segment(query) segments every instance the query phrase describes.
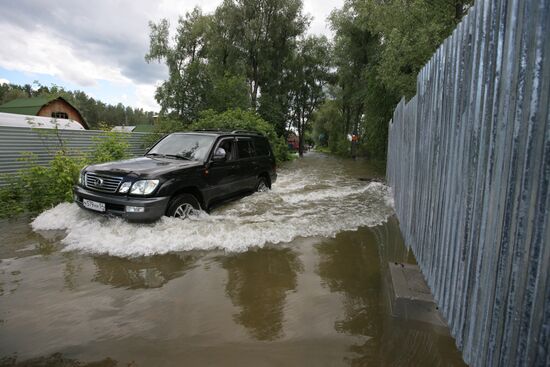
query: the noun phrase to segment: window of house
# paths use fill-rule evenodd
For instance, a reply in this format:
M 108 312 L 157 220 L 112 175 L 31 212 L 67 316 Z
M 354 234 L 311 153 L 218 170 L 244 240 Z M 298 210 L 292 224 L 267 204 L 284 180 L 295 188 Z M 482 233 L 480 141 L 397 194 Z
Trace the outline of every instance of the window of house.
M 64 112 L 52 112 L 51 117 L 54 118 L 68 119 L 68 114 Z

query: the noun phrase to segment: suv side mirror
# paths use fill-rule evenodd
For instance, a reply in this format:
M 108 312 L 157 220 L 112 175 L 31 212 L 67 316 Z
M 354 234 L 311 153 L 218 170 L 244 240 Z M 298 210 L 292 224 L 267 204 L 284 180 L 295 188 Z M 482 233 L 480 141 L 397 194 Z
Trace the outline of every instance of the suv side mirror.
M 224 161 L 227 159 L 227 155 L 226 150 L 220 147 L 218 148 L 217 148 L 212 158 L 213 161 Z

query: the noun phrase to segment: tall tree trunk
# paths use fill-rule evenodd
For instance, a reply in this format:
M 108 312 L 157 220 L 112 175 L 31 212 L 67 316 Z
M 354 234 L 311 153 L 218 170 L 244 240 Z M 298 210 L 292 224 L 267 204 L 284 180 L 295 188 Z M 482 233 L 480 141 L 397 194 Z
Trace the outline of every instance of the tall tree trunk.
M 360 104 L 357 108 L 355 115 L 355 119 L 353 129 L 353 133 L 354 133 L 358 134 L 359 130 L 359 124 L 363 110 L 363 104 Z
M 301 126 L 299 133 L 299 157 L 303 157 L 304 151 L 304 139 L 303 134 L 304 132 L 302 127 Z M 302 125 L 302 123 L 299 124 Z
M 344 134 L 346 135 L 350 132 L 351 114 L 351 108 L 348 106 L 347 106 L 345 111 L 345 127 Z
M 252 107 L 255 111 L 257 108 L 257 99 L 259 83 L 258 78 L 258 67 L 257 63 L 255 59 L 253 59 L 253 65 L 252 90 L 251 101 Z
M 257 108 L 257 101 L 258 87 L 258 83 L 257 81 L 253 81 L 253 85 L 252 92 L 251 101 L 252 107 L 255 111 Z
M 299 148 L 298 146 L 299 157 L 303 157 L 303 153 L 304 149 L 303 145 L 304 139 L 304 128 L 303 115 L 303 111 L 301 111 L 298 117 L 298 123 L 299 143 Z

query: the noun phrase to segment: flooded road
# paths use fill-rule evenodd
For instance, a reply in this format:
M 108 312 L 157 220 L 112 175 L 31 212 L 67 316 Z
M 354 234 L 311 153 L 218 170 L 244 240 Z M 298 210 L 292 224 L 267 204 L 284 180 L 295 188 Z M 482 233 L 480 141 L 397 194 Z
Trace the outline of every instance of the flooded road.
M 415 262 L 403 245 L 391 205 L 391 195 L 386 185 L 359 180 L 381 175 L 364 162 L 343 160 L 312 153 L 281 168 L 278 180 L 272 191 L 249 196 L 191 221 L 181 221 L 165 218 L 155 224 L 138 225 L 85 213 L 73 205 L 63 204 L 41 215 L 32 224 L 24 220 L 0 223 L 0 365 L 23 365 L 164 366 L 347 366 L 462 366 L 461 358 L 446 330 L 414 321 L 392 318 L 388 305 L 387 262 Z

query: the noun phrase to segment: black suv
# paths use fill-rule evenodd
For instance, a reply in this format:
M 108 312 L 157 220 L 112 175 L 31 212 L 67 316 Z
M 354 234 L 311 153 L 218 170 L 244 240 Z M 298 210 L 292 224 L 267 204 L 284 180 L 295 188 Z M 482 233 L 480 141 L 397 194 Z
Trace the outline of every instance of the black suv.
M 203 130 L 187 133 L 173 133 L 158 141 L 143 157 L 87 166 L 81 171 L 78 184 L 74 188 L 74 200 L 82 208 L 106 214 L 121 216 L 131 221 L 153 221 L 164 215 L 185 218 L 198 209 L 208 210 L 215 204 L 243 194 L 247 192 L 268 190 L 276 179 L 276 164 L 274 155 L 267 139 L 261 134 L 245 131 L 235 131 L 229 132 Z

